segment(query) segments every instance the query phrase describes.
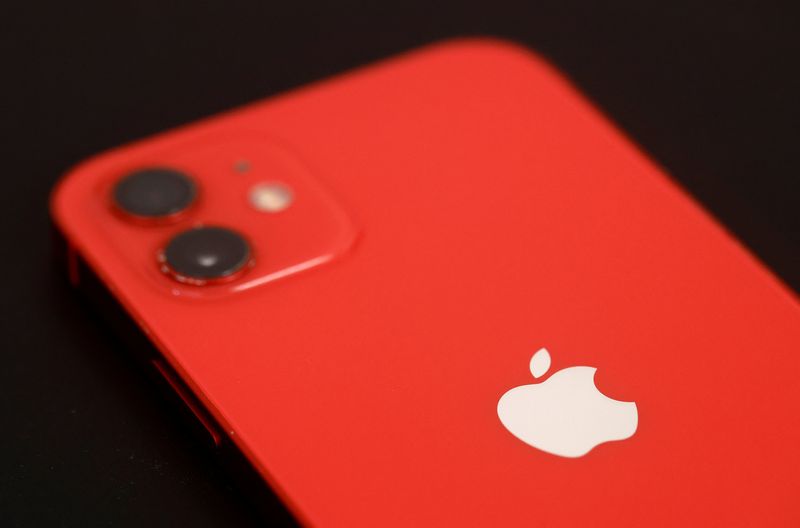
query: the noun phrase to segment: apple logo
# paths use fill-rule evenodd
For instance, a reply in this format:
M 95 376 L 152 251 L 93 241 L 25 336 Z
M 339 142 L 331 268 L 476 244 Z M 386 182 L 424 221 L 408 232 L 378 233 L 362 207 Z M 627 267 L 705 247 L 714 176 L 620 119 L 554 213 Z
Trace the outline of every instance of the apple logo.
M 497 412 L 500 420 L 507 430 L 523 442 L 548 453 L 564 457 L 576 458 L 585 455 L 595 447 L 605 442 L 627 439 L 635 433 L 638 423 L 638 411 L 635 403 L 614 400 L 601 393 L 594 384 L 595 367 L 577 366 L 555 372 L 544 382 L 516 387 L 507 391 L 498 401 Z M 550 353 L 542 347 L 533 356 L 530 362 L 530 369 L 535 379 L 543 376 L 551 366 Z

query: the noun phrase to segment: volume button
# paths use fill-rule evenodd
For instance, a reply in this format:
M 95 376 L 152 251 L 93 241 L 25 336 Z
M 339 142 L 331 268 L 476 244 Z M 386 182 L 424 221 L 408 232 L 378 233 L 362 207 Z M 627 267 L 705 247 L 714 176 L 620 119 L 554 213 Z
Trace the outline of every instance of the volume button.
M 191 412 L 197 420 L 208 433 L 215 447 L 220 447 L 222 443 L 222 437 L 213 423 L 207 415 L 205 410 L 198 405 L 194 397 L 183 384 L 181 381 L 176 378 L 171 369 L 158 359 L 153 359 L 151 362 L 155 368 Z

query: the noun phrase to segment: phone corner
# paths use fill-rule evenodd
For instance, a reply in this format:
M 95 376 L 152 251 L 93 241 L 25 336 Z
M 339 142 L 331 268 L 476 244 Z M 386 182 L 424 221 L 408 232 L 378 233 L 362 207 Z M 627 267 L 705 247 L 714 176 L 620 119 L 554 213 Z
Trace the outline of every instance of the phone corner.
M 454 36 L 432 42 L 429 47 L 451 55 L 465 56 L 470 59 L 487 58 L 491 60 L 499 60 L 522 61 L 545 69 L 557 71 L 551 60 L 541 51 L 520 40 L 503 36 L 494 35 L 489 33 L 477 33 Z

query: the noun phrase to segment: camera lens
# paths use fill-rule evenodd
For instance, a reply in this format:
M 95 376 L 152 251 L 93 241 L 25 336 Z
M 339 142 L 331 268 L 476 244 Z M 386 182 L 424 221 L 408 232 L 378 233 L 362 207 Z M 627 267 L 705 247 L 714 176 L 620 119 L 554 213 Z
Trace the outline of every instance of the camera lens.
M 121 178 L 113 188 L 113 201 L 118 208 L 127 214 L 146 219 L 162 219 L 179 213 L 188 207 L 195 199 L 197 192 L 196 184 L 185 174 L 176 170 L 165 168 L 147 168 L 132 172 Z
M 170 241 L 159 257 L 165 271 L 179 281 L 197 284 L 204 284 L 209 281 L 230 278 L 251 262 L 251 248 L 243 237 L 234 231 L 226 228 L 213 226 L 193 228 L 178 234 Z

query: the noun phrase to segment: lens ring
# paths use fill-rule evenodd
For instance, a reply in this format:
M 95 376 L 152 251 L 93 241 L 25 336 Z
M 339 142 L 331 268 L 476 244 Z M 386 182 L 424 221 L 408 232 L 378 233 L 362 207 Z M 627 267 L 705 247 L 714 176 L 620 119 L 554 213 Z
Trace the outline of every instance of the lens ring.
M 152 220 L 164 220 L 179 214 L 189 207 L 195 200 L 197 193 L 197 186 L 188 175 L 175 169 L 154 167 L 137 170 L 124 176 L 115 184 L 112 194 L 112 199 L 116 207 L 124 213 L 136 218 Z
M 162 270 L 181 282 L 199 285 L 233 279 L 252 262 L 252 252 L 249 244 L 243 236 L 230 229 L 217 226 L 205 226 L 193 228 L 182 232 L 171 239 L 159 256 L 162 266 Z

